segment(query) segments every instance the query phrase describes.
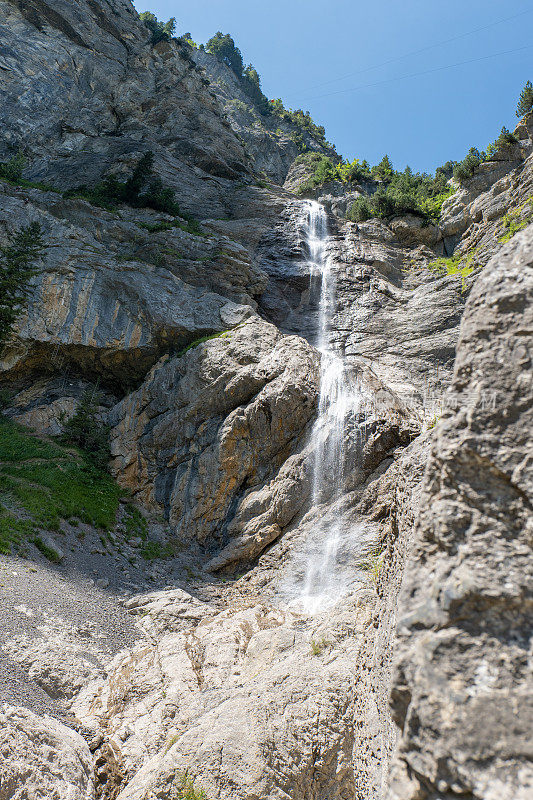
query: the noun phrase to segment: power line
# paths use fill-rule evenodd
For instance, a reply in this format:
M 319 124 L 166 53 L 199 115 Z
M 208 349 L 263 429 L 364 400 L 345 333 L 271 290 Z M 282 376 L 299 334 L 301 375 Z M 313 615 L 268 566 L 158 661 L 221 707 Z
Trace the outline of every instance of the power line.
M 393 82 L 421 76 L 489 59 L 526 50 L 532 48 L 533 44 L 514 49 L 492 54 L 447 65 L 405 75 L 361 85 L 347 89 L 338 90 L 309 98 L 307 100 L 314 100 L 341 94 L 349 93 Z
M 528 9 L 518 13 L 466 32 L 442 41 L 431 44 L 417 50 L 411 51 L 403 55 L 395 57 L 383 62 L 358 70 L 346 74 L 346 75 L 320 83 L 299 91 L 304 93 L 337 82 L 341 81 L 359 74 L 363 74 L 378 68 L 392 64 L 404 59 L 453 42 L 504 23 L 522 16 L 531 13 L 533 9 Z M 294 92 L 289 96 L 294 96 Z

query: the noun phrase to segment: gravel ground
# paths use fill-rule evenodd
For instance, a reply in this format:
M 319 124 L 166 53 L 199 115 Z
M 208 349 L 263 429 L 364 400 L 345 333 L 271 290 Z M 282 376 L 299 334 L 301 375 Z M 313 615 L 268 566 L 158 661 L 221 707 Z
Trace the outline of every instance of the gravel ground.
M 117 588 L 107 591 L 95 585 L 92 579 L 78 570 L 75 565 L 51 566 L 47 563 L 13 557 L 0 557 L 0 700 L 16 705 L 23 705 L 39 713 L 46 713 L 64 719 L 67 710 L 63 701 L 49 696 L 6 651 L 5 643 L 14 638 L 26 637 L 30 640 L 43 639 L 43 626 L 50 620 L 64 620 L 65 626 L 82 628 L 88 624 L 98 629 L 97 648 L 105 660 L 121 649 L 129 646 L 141 635 L 132 617 L 125 612 Z
M 81 524 L 73 528 L 65 523 L 62 532 L 46 536 L 46 540 L 62 557 L 60 564 L 52 564 L 32 545 L 28 546 L 27 558 L 0 556 L 0 701 L 27 707 L 39 714 L 49 714 L 76 728 L 68 713 L 68 700 L 53 674 L 79 674 L 79 664 L 102 672 L 108 660 L 119 651 L 130 646 L 144 634 L 136 625 L 135 618 L 124 610 L 123 600 L 135 594 L 167 588 L 179 587 L 199 595 L 208 590 L 208 594 L 217 594 L 217 581 L 210 576 L 202 576 L 198 565 L 204 561 L 197 552 L 181 553 L 178 559 L 147 561 L 140 556 L 139 549 L 121 541 L 103 543 L 99 533 L 90 527 Z M 37 672 L 37 681 L 30 676 L 28 671 Z

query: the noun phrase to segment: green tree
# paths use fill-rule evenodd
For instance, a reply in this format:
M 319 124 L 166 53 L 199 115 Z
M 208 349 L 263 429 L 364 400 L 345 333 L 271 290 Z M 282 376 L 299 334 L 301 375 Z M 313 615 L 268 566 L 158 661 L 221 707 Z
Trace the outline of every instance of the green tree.
M 248 64 L 244 70 L 244 75 L 248 81 L 252 83 L 260 90 L 261 88 L 260 77 L 257 71 L 252 64 Z
M 219 31 L 206 43 L 206 50 L 214 55 L 220 60 L 232 69 L 236 76 L 240 79 L 243 77 L 244 67 L 241 50 L 236 46 L 234 41 L 230 34 L 223 34 Z
M 157 19 L 156 15 L 151 12 L 146 11 L 139 14 L 140 18 L 151 32 L 152 36 L 151 40 L 154 45 L 161 41 L 169 41 L 172 37 L 175 31 L 176 25 L 176 20 L 173 16 L 165 23 Z
M 134 207 L 147 207 L 173 215 L 177 215 L 181 212 L 174 196 L 174 190 L 164 186 L 160 178 L 153 173 L 154 153 L 148 150 L 141 158 L 134 168 L 132 175 L 126 181 L 122 181 L 115 175 L 108 176 L 103 181 L 92 188 L 81 186 L 66 192 L 65 197 L 80 195 L 96 205 L 106 208 L 113 208 L 116 203 L 122 202 Z
M 76 445 L 83 449 L 91 458 L 96 467 L 105 470 L 110 459 L 110 450 L 109 441 L 110 427 L 102 421 L 100 413 L 101 395 L 96 391 L 86 390 L 82 395 L 75 413 L 64 425 L 64 431 L 61 438 L 63 442 Z
M 383 180 L 387 180 L 391 178 L 394 173 L 394 169 L 392 163 L 387 155 L 385 155 L 379 164 L 371 168 L 371 172 L 373 176 L 377 179 Z
M 362 222 L 370 219 L 373 215 L 373 211 L 369 199 L 364 196 L 360 196 L 353 202 L 347 214 L 347 219 L 353 222 Z
M 454 169 L 453 174 L 454 178 L 460 182 L 472 177 L 475 173 L 480 165 L 485 159 L 485 154 L 480 152 L 477 148 L 472 147 L 463 161 L 459 162 Z
M 198 47 L 198 45 L 192 38 L 192 36 L 190 32 L 185 32 L 181 38 L 190 46 L 195 49 L 199 48 Z
M 516 111 L 517 117 L 521 117 L 533 110 L 533 87 L 531 81 L 528 80 L 521 92 Z
M 506 148 L 508 146 L 518 142 L 517 138 L 504 126 L 503 126 L 499 135 L 496 140 L 488 145 L 486 149 L 486 154 L 488 158 L 490 158 Z
M 6 178 L 8 180 L 15 182 L 19 181 L 21 179 L 23 170 L 26 163 L 26 160 L 21 150 L 18 153 L 12 157 L 9 161 L 0 163 L 0 177 Z
M 0 351 L 5 344 L 14 323 L 18 317 L 27 306 L 28 300 L 31 293 L 29 281 L 37 271 L 34 263 L 41 255 L 44 249 L 44 244 L 41 227 L 38 223 L 34 222 L 21 228 L 11 237 L 7 246 L 0 248 Z

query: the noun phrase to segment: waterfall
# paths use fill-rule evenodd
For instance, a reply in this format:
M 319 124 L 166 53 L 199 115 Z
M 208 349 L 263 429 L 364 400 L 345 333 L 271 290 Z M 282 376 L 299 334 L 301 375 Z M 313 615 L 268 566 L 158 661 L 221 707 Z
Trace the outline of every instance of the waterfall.
M 306 613 L 314 613 L 330 606 L 344 593 L 356 570 L 352 556 L 353 539 L 358 533 L 353 524 L 347 525 L 340 508 L 342 498 L 345 493 L 347 477 L 354 468 L 353 460 L 359 434 L 358 420 L 365 398 L 336 343 L 332 326 L 336 304 L 337 282 L 335 265 L 328 253 L 329 232 L 325 210 L 319 203 L 308 200 L 303 228 L 309 258 L 311 279 L 319 292 L 318 321 L 315 344 L 321 355 L 319 408 L 317 419 L 312 432 L 312 444 L 314 448 L 312 496 L 312 506 L 315 511 L 311 535 L 308 542 L 296 602 Z

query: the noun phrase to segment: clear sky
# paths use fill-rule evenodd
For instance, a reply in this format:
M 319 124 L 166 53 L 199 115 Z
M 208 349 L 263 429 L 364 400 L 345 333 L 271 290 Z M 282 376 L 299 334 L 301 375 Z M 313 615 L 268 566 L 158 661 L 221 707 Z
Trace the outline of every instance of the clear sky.
M 450 159 L 459 160 L 473 144 L 481 149 L 497 136 L 503 124 L 513 130 L 517 99 L 526 80 L 533 79 L 533 0 L 373 0 L 209 0 L 134 0 L 137 10 L 149 10 L 165 21 L 173 15 L 177 20 L 177 34 L 190 31 L 195 42 L 204 43 L 218 30 L 232 35 L 246 62 L 252 62 L 261 76 L 263 90 L 269 98 L 281 97 L 287 107 L 308 109 L 316 122 L 325 126 L 328 138 L 346 158 L 365 158 L 376 164 L 386 151 L 398 170 L 409 164 L 414 170 L 429 171 Z

